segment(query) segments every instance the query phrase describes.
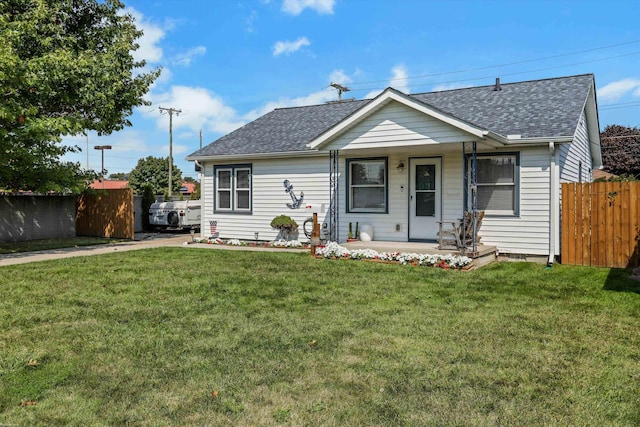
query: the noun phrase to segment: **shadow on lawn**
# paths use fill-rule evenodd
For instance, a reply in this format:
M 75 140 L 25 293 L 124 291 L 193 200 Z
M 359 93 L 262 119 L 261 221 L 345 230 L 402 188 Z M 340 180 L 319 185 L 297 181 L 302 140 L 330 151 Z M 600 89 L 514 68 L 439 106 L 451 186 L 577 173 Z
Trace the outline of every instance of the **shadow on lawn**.
M 631 269 L 615 268 L 611 268 L 604 285 L 603 289 L 608 290 L 622 292 L 632 292 L 640 294 L 640 281 L 634 280 L 630 278 L 632 271 Z

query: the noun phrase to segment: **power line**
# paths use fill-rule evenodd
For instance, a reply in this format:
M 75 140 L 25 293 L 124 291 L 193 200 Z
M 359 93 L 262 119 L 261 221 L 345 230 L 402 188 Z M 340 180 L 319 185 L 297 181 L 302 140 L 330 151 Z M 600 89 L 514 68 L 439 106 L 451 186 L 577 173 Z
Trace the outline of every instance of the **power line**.
M 640 39 L 627 42 L 588 49 L 543 57 L 530 59 L 495 65 L 450 71 L 439 73 L 429 74 L 388 79 L 359 82 L 349 83 L 352 85 L 350 86 L 375 83 L 388 82 L 399 80 L 406 80 L 429 77 L 433 77 L 477 71 L 527 63 L 540 61 L 579 54 L 616 47 L 632 44 L 639 43 Z M 353 89 L 356 90 L 366 90 L 364 89 Z
M 561 68 L 578 65 L 580 65 L 597 62 L 640 54 L 640 51 L 608 57 L 598 59 L 567 64 L 524 71 L 508 73 L 501 73 L 501 76 L 510 76 L 524 74 Z M 406 86 L 409 87 L 419 87 L 434 84 L 446 84 L 466 82 L 480 80 L 490 79 L 496 76 L 483 76 L 485 77 L 470 78 L 454 80 L 442 82 L 433 82 L 427 83 L 427 82 Z M 352 89 L 355 92 L 375 90 L 380 89 L 379 87 L 372 87 L 368 88 Z
M 640 101 L 636 101 L 634 102 L 630 102 L 615 104 L 610 104 L 599 107 L 599 110 L 607 110 L 625 108 L 629 108 L 633 107 L 640 106 Z

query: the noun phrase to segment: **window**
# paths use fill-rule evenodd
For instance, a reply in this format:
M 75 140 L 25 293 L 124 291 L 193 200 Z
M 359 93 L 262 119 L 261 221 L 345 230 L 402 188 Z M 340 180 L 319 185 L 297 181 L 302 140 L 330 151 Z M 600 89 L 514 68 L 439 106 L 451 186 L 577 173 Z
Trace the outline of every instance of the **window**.
M 231 212 L 250 213 L 252 206 L 251 165 L 227 165 L 223 166 L 216 166 L 214 171 L 215 177 L 215 206 L 214 211 Z
M 487 214 L 508 215 L 518 215 L 518 184 L 519 156 L 516 154 L 498 154 L 496 155 L 477 155 L 477 165 L 476 169 L 477 185 L 477 206 L 478 210 L 484 210 Z M 471 180 L 471 159 L 468 160 L 469 170 L 469 184 Z
M 387 213 L 387 158 L 378 158 L 376 159 L 347 159 L 348 188 L 347 199 L 347 211 L 352 212 L 375 213 Z

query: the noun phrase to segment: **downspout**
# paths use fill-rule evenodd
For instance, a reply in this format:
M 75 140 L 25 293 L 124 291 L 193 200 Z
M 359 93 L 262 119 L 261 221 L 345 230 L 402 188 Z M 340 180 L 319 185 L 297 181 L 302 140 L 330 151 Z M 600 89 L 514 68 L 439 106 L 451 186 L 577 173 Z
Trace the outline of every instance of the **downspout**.
M 556 177 L 556 164 L 555 153 L 556 149 L 554 141 L 549 141 L 550 165 L 549 171 L 550 175 L 549 202 L 549 254 L 547 264 L 548 268 L 553 265 L 555 258 L 555 245 L 556 235 L 557 213 L 556 204 L 559 196 L 558 193 L 558 183 Z

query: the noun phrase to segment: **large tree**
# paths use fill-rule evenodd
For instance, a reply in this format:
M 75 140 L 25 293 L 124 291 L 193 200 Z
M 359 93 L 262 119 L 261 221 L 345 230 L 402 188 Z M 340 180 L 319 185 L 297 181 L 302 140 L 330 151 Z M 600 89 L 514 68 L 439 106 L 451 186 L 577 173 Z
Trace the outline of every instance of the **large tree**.
M 617 175 L 628 175 L 640 177 L 640 128 L 636 127 L 627 127 L 619 125 L 607 125 L 601 135 L 601 141 L 603 162 L 604 170 Z
M 146 186 L 150 186 L 155 194 L 161 194 L 168 190 L 168 185 L 169 163 L 168 157 L 164 158 L 158 158 L 150 156 L 139 160 L 136 166 L 129 175 L 129 184 L 134 190 L 136 194 L 143 194 Z M 174 164 L 172 168 L 172 195 L 179 195 L 182 179 L 182 172 Z
M 142 98 L 160 73 L 159 69 L 141 72 L 146 62 L 133 60 L 132 52 L 138 48 L 136 41 L 142 34 L 136 27 L 132 16 L 123 12 L 124 4 L 118 0 L 2 0 L 0 7 L 0 189 L 10 190 L 61 191 L 67 189 L 77 190 L 78 180 L 83 178 L 79 163 L 61 162 L 61 155 L 81 149 L 60 144 L 63 136 L 81 134 L 89 130 L 95 131 L 101 136 L 131 125 L 128 119 L 134 107 L 149 104 Z

